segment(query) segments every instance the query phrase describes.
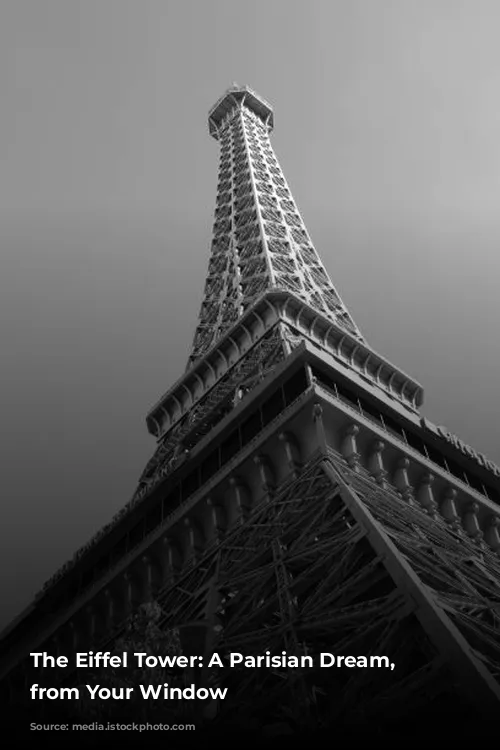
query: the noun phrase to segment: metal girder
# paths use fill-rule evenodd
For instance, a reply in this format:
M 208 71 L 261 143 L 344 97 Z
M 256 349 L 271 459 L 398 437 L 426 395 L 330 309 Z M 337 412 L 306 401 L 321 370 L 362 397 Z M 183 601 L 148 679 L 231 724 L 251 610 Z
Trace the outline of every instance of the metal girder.
M 445 602 L 445 596 L 419 578 L 421 572 L 451 588 L 452 574 L 447 570 L 440 579 L 439 571 L 423 564 L 426 533 L 431 548 L 439 536 L 452 560 L 456 533 L 418 508 L 409 509 L 395 492 L 381 490 L 371 479 L 358 477 L 345 466 L 328 460 L 312 462 L 299 477 L 277 491 L 271 502 L 257 508 L 248 520 L 223 539 L 217 552 L 218 575 L 211 581 L 219 593 L 218 604 L 205 624 L 212 650 L 221 653 L 280 654 L 282 650 L 298 655 L 326 652 L 338 654 L 388 655 L 396 664 L 396 670 L 244 669 L 219 670 L 211 679 L 230 687 L 228 699 L 220 706 L 221 716 L 239 710 L 256 714 L 295 705 L 304 721 L 358 720 L 383 711 L 395 716 L 408 710 L 408 701 L 416 708 L 451 692 L 470 702 L 471 707 L 487 714 L 500 705 L 493 660 L 489 655 L 499 631 L 490 631 L 477 614 L 464 613 Z M 202 608 L 204 580 L 195 569 L 160 597 L 167 627 L 178 627 Z M 487 577 L 473 571 L 470 596 L 483 585 L 482 594 L 466 601 L 484 611 Z M 485 650 L 483 655 L 469 645 L 464 634 L 473 619 L 474 631 Z M 220 624 L 215 635 L 212 622 Z M 414 555 L 413 569 L 408 550 Z
M 266 291 L 277 289 L 293 292 L 360 340 L 361 335 L 328 275 L 311 241 L 272 148 L 269 129 L 244 98 L 234 104 L 216 133 L 221 147 L 217 199 L 211 253 L 205 290 L 189 363 L 194 362 L 206 353 L 256 299 Z
M 276 488 L 271 498 L 257 506 L 245 521 L 228 532 L 192 566 L 157 594 L 164 614 L 162 628 L 178 630 L 184 653 L 205 656 L 198 682 L 228 687 L 228 697 L 217 706 L 216 722 L 238 715 L 244 719 L 287 720 L 300 727 L 386 720 L 395 721 L 417 711 L 464 711 L 490 718 L 500 706 L 499 673 L 498 589 L 493 582 L 500 573 L 498 559 L 416 505 L 410 505 L 389 488 L 382 489 L 367 475 L 353 471 L 334 454 L 315 456 L 297 475 Z M 267 653 L 314 657 L 325 652 L 340 655 L 387 656 L 395 665 L 394 669 L 321 668 L 316 660 L 313 667 L 207 669 L 209 656 L 215 652 L 222 656 L 232 652 L 256 656 Z

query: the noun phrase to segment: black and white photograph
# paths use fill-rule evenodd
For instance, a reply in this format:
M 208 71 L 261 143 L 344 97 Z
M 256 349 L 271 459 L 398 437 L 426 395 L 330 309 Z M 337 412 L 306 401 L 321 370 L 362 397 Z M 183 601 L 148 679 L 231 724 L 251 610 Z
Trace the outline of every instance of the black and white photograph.
M 0 733 L 4 748 L 145 746 L 167 748 L 329 746 L 413 747 L 495 745 L 500 731 L 500 2 L 483 0 L 0 0 L 0 431 L 2 478 L 0 513 Z

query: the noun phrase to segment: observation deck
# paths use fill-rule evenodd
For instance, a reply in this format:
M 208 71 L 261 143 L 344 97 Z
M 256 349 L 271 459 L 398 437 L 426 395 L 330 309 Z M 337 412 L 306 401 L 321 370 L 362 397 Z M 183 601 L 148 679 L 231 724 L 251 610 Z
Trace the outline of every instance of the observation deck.
M 209 133 L 218 141 L 218 130 L 222 122 L 236 104 L 240 103 L 244 100 L 245 106 L 252 110 L 267 126 L 270 132 L 274 126 L 274 116 L 272 107 L 261 97 L 255 92 L 247 86 L 240 86 L 234 83 L 216 103 L 209 112 L 208 118 L 209 126 Z

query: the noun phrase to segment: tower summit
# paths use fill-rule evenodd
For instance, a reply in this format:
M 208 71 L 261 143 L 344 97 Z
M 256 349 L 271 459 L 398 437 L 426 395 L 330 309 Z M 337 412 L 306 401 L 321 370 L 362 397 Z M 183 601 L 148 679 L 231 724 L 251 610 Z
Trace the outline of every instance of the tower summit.
M 274 117 L 271 105 L 247 86 L 240 87 L 237 83 L 233 83 L 232 85 L 211 109 L 208 116 L 209 132 L 216 140 L 219 140 L 219 130 L 227 116 L 234 108 L 235 106 L 242 105 L 257 116 L 271 133 L 274 125 Z
M 316 722 L 335 731 L 342 722 L 393 727 L 399 720 L 448 731 L 466 718 L 479 733 L 500 708 L 500 469 L 454 436 L 420 416 L 422 386 L 369 347 L 338 294 L 311 241 L 270 143 L 273 108 L 252 90 L 234 84 L 209 112 L 209 132 L 220 144 L 219 180 L 208 271 L 198 323 L 186 371 L 149 411 L 146 424 L 158 443 L 129 504 L 47 583 L 31 607 L 4 633 L 0 646 L 0 676 L 7 699 L 14 703 L 35 679 L 30 671 L 29 652 L 71 656 L 77 650 L 110 651 L 141 603 L 154 599 L 162 608 L 162 627 L 179 631 L 184 654 L 202 655 L 206 666 L 213 652 L 301 656 L 326 654 L 386 656 L 395 669 L 292 669 L 284 662 L 272 670 L 239 668 L 200 672 L 198 688 L 213 683 L 229 688 L 213 719 L 221 724 L 235 716 L 248 725 L 289 720 L 293 729 L 310 730 Z

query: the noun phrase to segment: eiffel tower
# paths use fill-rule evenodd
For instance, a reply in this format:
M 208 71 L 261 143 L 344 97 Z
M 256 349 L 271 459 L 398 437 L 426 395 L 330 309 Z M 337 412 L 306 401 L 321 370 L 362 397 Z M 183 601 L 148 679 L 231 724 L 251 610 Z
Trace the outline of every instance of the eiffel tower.
M 422 417 L 423 387 L 368 346 L 316 252 L 272 148 L 273 109 L 251 89 L 234 84 L 209 111 L 209 132 L 220 145 L 220 162 L 211 252 L 199 320 L 185 373 L 147 414 L 147 427 L 158 443 L 131 500 L 120 513 L 46 584 L 30 608 L 2 635 L 0 676 L 7 697 L 29 682 L 28 654 L 36 650 L 55 654 L 110 649 L 134 608 L 153 597 L 162 605 L 162 627 L 179 629 L 185 653 L 221 654 L 314 656 L 314 668 L 247 668 L 242 665 L 212 673 L 204 666 L 199 680 L 228 686 L 228 697 L 215 708 L 215 720 L 286 721 L 299 727 L 403 721 L 443 720 L 448 727 L 465 715 L 480 729 L 500 710 L 500 469 L 457 437 Z M 394 668 L 319 668 L 318 654 L 387 656 Z

